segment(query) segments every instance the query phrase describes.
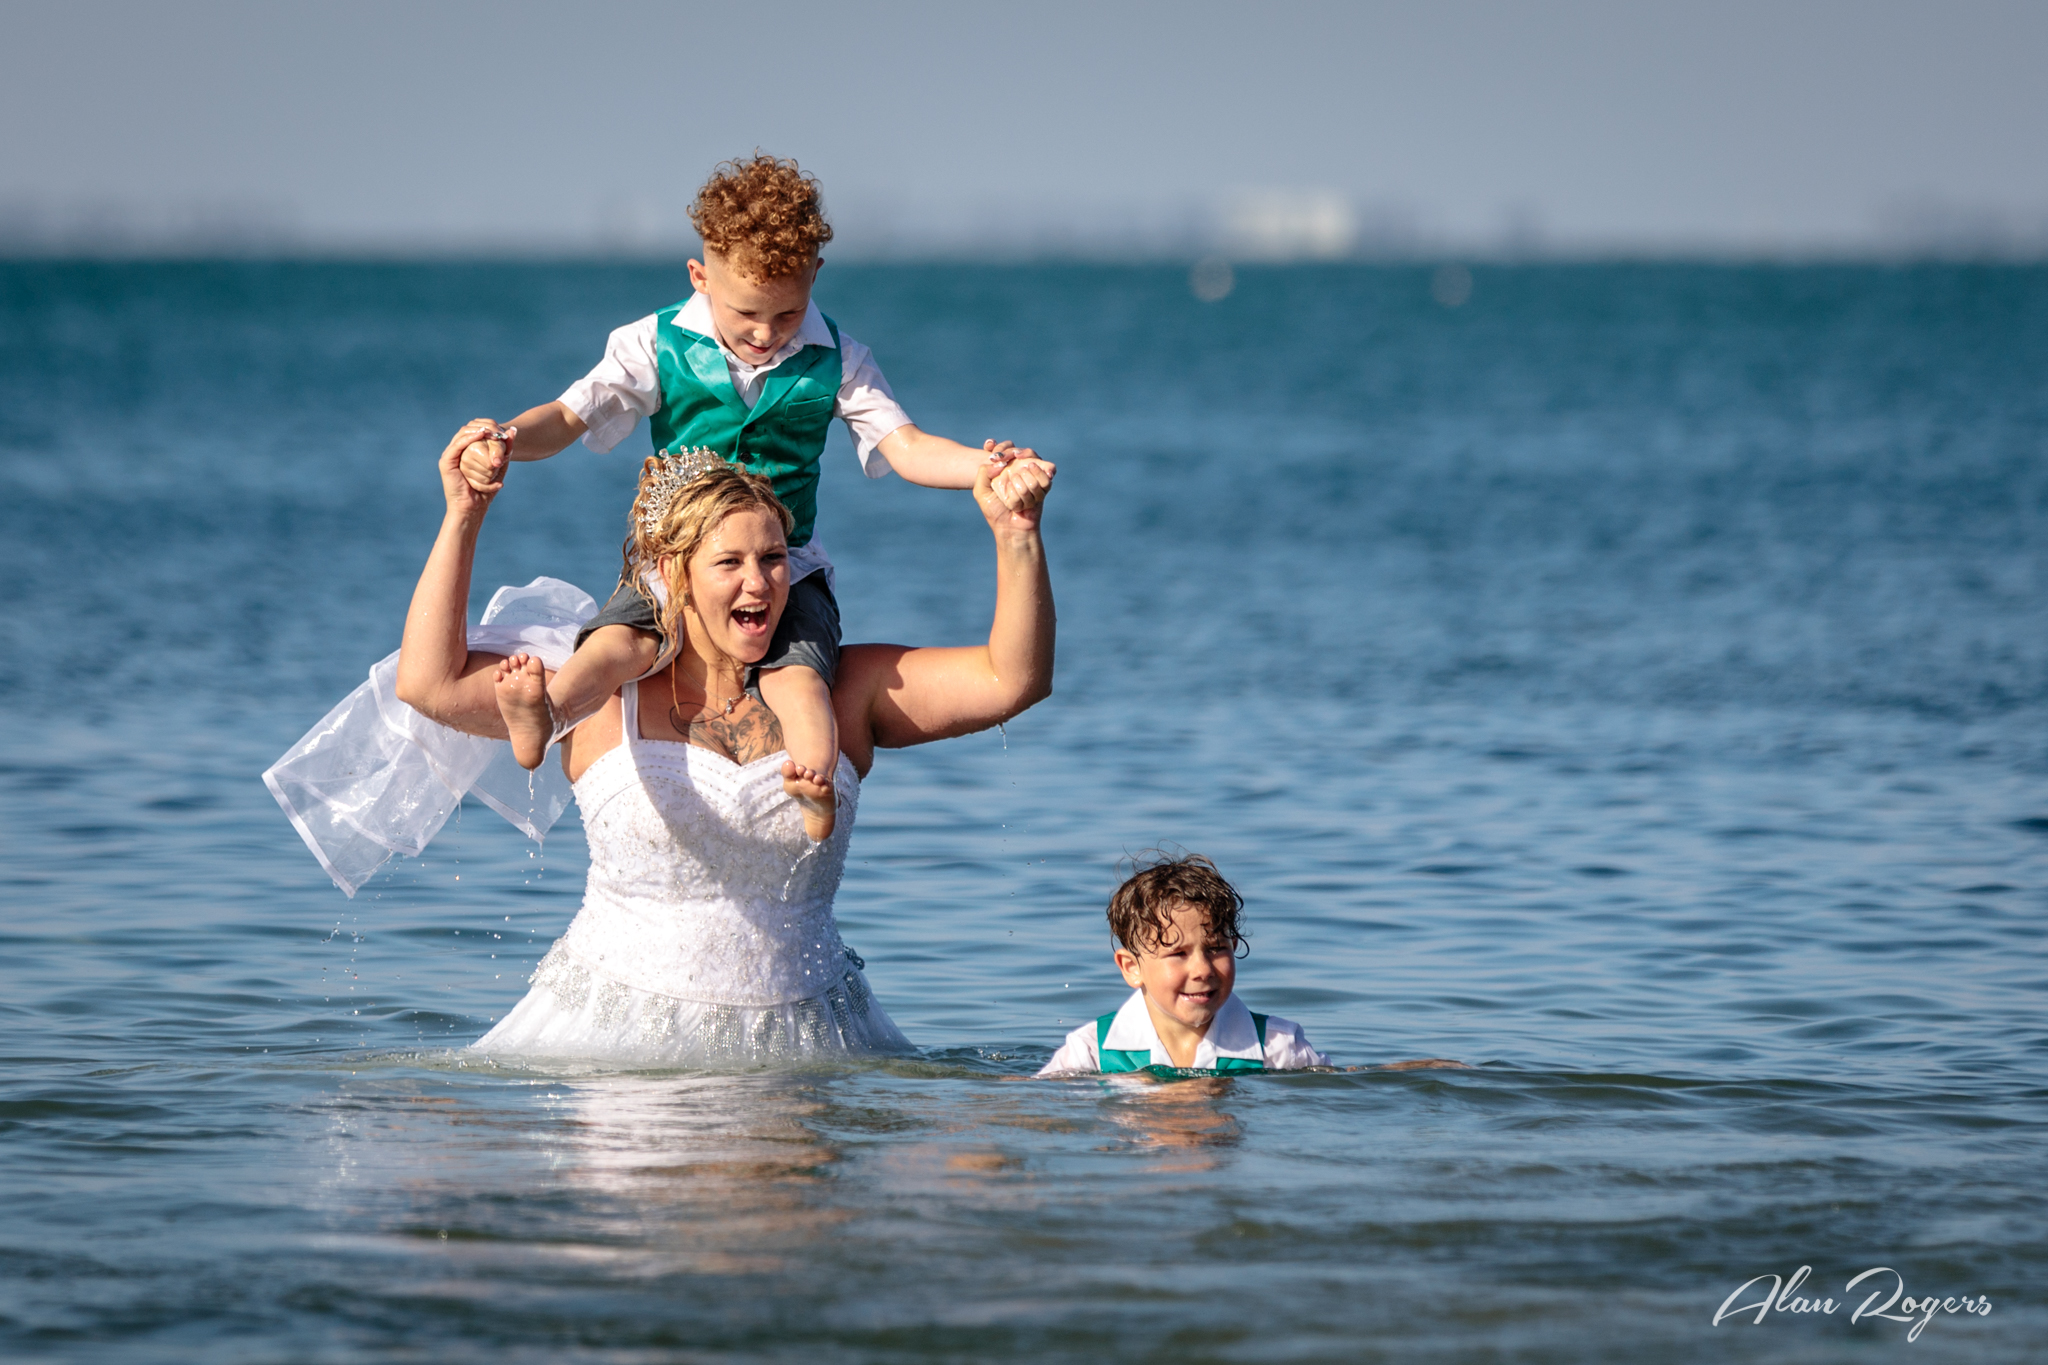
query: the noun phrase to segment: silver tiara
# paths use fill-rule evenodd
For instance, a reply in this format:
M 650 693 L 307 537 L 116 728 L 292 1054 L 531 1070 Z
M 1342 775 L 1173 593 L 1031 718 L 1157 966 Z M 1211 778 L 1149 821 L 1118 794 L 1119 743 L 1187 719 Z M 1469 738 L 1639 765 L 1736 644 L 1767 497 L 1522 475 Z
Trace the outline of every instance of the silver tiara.
M 707 474 L 727 466 L 727 461 L 710 447 L 692 447 L 670 454 L 663 461 L 643 497 L 640 525 L 643 532 L 652 535 L 658 530 L 682 489 Z

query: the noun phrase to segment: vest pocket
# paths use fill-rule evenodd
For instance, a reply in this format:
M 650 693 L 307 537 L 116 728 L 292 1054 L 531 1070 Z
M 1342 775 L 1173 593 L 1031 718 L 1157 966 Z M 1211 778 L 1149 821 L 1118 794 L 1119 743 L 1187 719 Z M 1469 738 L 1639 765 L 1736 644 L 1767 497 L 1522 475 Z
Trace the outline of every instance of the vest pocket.
M 822 415 L 828 417 L 835 400 L 833 394 L 783 403 L 782 409 L 785 420 L 800 420 L 812 418 Z

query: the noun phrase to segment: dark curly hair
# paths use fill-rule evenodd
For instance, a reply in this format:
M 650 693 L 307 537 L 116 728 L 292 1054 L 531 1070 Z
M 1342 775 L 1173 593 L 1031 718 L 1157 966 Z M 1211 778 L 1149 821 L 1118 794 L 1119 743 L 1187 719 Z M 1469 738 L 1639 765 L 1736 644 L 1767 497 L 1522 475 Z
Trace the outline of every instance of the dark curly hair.
M 762 281 L 800 274 L 810 268 L 834 232 L 824 214 L 821 188 L 814 176 L 801 172 L 796 161 L 779 159 L 756 150 L 754 157 L 722 162 L 701 188 L 688 213 L 706 248 L 746 274 Z
M 1106 914 L 1115 939 L 1126 949 L 1140 953 L 1166 944 L 1175 913 L 1185 905 L 1204 910 L 1211 935 L 1225 939 L 1240 956 L 1249 948 L 1238 921 L 1245 902 L 1208 858 L 1182 851 L 1151 850 L 1133 860 L 1133 872 L 1112 895 Z

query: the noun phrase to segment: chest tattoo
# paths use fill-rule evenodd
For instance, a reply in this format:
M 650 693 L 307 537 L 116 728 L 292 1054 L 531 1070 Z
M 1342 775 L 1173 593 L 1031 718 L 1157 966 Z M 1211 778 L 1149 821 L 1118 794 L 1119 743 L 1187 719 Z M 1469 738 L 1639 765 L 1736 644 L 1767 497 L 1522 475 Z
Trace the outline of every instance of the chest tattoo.
M 743 765 L 780 750 L 785 746 L 779 721 L 771 709 L 750 698 L 732 717 L 707 717 L 694 720 L 689 725 L 688 742 L 709 749 Z

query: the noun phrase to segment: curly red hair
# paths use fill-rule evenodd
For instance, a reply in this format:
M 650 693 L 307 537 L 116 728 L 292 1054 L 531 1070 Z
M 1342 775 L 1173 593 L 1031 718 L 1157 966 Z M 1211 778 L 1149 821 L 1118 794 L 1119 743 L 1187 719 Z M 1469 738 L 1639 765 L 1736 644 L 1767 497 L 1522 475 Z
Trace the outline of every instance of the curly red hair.
M 722 162 L 700 190 L 688 213 L 708 252 L 715 253 L 746 274 L 762 281 L 800 274 L 809 269 L 834 232 L 824 214 L 821 188 L 815 177 L 801 171 L 796 161 L 780 159 L 757 151 L 753 157 Z

